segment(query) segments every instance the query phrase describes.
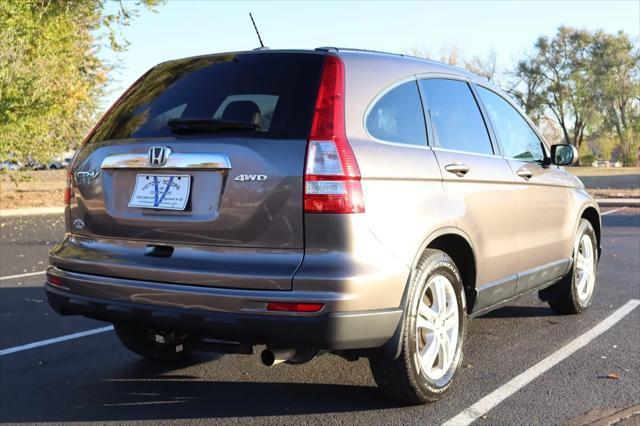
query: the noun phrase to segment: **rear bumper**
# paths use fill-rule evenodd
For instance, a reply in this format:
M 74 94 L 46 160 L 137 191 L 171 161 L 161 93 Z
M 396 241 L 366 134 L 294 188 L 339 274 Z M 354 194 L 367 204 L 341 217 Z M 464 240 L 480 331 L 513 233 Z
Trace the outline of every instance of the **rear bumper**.
M 325 310 L 341 296 L 333 293 L 262 291 L 220 289 L 132 280 L 68 272 L 51 266 L 46 274 L 62 278 L 62 286 L 46 285 L 47 296 L 50 304 L 56 312 L 65 315 L 80 315 L 109 322 L 134 321 L 163 329 L 184 331 L 215 338 L 257 344 L 291 347 L 307 347 L 321 349 L 361 349 L 381 346 L 392 337 L 401 318 L 402 311 L 398 309 L 350 312 L 329 312 Z M 268 301 L 311 302 L 326 303 L 325 308 L 317 313 L 279 313 L 267 312 L 264 307 Z

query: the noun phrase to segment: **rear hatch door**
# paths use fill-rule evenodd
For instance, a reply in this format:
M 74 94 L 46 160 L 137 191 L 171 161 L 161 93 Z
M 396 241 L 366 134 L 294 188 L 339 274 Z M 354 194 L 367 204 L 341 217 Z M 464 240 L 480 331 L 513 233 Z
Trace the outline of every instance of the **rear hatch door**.
M 79 236 L 144 242 L 149 245 L 201 246 L 209 252 L 216 247 L 236 253 L 239 248 L 253 249 L 267 255 L 287 250 L 286 261 L 292 275 L 302 259 L 303 247 L 303 172 L 306 147 L 323 59 L 321 53 L 254 52 L 193 58 L 161 64 L 142 77 L 116 104 L 96 128 L 77 156 L 73 168 L 74 195 L 71 205 L 71 231 Z M 282 288 L 282 283 L 243 284 L 235 279 L 233 287 Z M 158 267 L 174 270 L 182 266 L 170 256 L 157 263 Z

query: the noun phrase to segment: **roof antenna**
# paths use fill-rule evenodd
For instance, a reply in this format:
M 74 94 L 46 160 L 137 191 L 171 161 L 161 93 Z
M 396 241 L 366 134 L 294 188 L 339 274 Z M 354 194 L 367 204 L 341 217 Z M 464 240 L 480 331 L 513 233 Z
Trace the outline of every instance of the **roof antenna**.
M 261 46 L 261 48 L 265 48 L 255 22 L 251 12 L 249 12 L 250 18 L 251 20 L 257 35 Z

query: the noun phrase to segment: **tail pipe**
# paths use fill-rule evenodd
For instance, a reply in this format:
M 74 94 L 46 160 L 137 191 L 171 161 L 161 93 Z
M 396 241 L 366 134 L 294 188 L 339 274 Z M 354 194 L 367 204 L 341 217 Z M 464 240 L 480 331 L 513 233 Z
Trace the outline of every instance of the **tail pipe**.
M 261 354 L 261 360 L 264 366 L 271 366 L 285 362 L 295 357 L 296 355 L 296 350 L 291 348 L 277 349 L 266 348 L 268 349 L 263 350 Z

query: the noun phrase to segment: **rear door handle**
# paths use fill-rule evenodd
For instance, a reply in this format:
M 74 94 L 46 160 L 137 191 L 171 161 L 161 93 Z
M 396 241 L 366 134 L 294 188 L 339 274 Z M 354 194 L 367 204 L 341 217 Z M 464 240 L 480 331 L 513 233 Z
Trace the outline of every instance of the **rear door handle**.
M 533 176 L 533 172 L 525 168 L 518 170 L 516 173 L 518 176 L 528 180 Z
M 458 177 L 462 177 L 466 175 L 470 170 L 470 167 L 464 164 L 459 163 L 457 162 L 453 162 L 455 163 L 448 164 L 444 167 L 447 172 L 453 173 L 457 175 Z

